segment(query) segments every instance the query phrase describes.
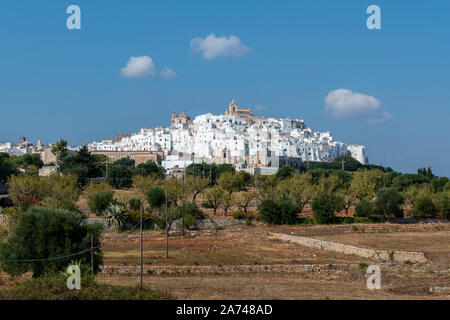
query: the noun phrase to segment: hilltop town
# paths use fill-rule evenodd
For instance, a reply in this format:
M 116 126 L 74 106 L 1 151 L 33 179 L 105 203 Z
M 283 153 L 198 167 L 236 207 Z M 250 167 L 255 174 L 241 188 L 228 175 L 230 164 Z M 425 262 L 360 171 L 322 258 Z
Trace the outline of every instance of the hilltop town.
M 245 170 L 249 172 L 274 173 L 285 164 L 299 170 L 303 161 L 326 162 L 340 156 L 351 156 L 363 164 L 369 163 L 363 145 L 347 144 L 334 140 L 330 132 L 319 132 L 307 127 L 302 119 L 280 119 L 260 117 L 252 114 L 251 109 L 239 109 L 237 102 L 233 99 L 223 115 L 214 115 L 210 113 L 199 115 L 192 120 L 184 111 L 179 113 L 173 112 L 170 126 L 151 128 L 143 128 L 138 133 L 118 136 L 112 140 L 105 140 L 88 144 L 89 151 L 106 155 L 112 159 L 127 157 L 143 156 L 142 151 L 149 156 L 152 154 L 160 157 L 166 170 L 170 170 L 187 166 L 193 162 L 200 162 L 222 164 L 233 164 L 237 170 Z

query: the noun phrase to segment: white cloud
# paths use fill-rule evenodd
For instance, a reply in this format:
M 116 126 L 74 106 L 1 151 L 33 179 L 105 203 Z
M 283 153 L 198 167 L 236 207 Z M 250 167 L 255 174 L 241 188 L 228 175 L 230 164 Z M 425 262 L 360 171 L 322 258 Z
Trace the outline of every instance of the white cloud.
M 146 56 L 140 56 L 138 57 L 131 57 L 128 61 L 125 67 L 121 69 L 121 74 L 126 77 L 137 77 L 152 76 L 156 74 L 155 69 L 155 65 L 153 61 L 150 57 Z
M 212 33 L 204 38 L 195 38 L 190 41 L 190 48 L 195 52 L 201 52 L 203 58 L 209 60 L 221 57 L 236 57 L 241 56 L 246 54 L 250 51 L 249 47 L 245 46 L 237 36 L 231 35 L 228 37 L 225 36 L 219 37 Z
M 256 106 L 255 104 L 255 109 L 258 111 L 264 111 L 266 109 L 263 105 L 257 104 Z
M 148 56 L 140 56 L 138 57 L 131 57 L 128 61 L 125 67 L 121 69 L 121 75 L 127 77 L 136 77 L 134 78 L 149 76 L 155 76 L 159 74 L 165 79 L 169 79 L 176 78 L 177 76 L 176 72 L 168 67 L 164 67 L 161 72 L 157 72 L 153 60 Z
M 372 96 L 360 93 L 347 89 L 338 89 L 328 93 L 327 97 L 325 99 L 325 111 L 336 118 L 340 118 L 357 117 L 364 118 L 371 124 L 384 122 L 390 119 L 392 116 L 381 108 L 381 103 L 379 100 Z
M 176 72 L 171 69 L 167 67 L 164 67 L 162 71 L 160 73 L 163 78 L 168 79 L 172 79 L 177 77 L 177 76 Z

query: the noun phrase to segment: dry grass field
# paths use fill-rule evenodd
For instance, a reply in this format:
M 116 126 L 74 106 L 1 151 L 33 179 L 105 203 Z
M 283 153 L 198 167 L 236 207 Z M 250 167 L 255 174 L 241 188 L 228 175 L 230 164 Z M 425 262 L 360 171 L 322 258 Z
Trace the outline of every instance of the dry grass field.
M 316 225 L 282 226 L 274 227 L 260 225 L 246 226 L 233 226 L 223 230 L 189 231 L 187 237 L 175 236 L 169 237 L 169 259 L 165 258 L 165 235 L 159 231 L 144 232 L 144 262 L 146 267 L 182 266 L 189 267 L 193 270 L 199 266 L 221 266 L 322 265 L 331 265 L 324 270 L 299 272 L 199 272 L 191 274 L 144 274 L 144 284 L 151 288 L 167 290 L 180 299 L 450 299 L 450 292 L 446 288 L 450 288 L 450 248 L 449 244 L 450 224 L 405 225 L 387 224 L 366 224 L 355 227 L 350 225 L 328 226 Z M 399 249 L 409 251 L 423 251 L 428 259 L 427 263 L 416 265 L 382 263 L 359 257 L 317 249 L 303 247 L 297 244 L 269 238 L 270 232 L 277 232 L 311 237 L 369 248 L 388 249 Z M 110 266 L 138 266 L 139 256 L 139 235 L 135 233 L 107 233 L 104 238 L 105 265 Z M 127 285 L 136 285 L 140 282 L 137 274 L 108 274 L 102 273 L 97 276 L 97 280 L 104 283 Z M 365 268 L 371 264 L 381 265 L 382 275 L 382 290 L 367 290 Z M 430 288 L 445 288 L 440 291 L 430 292 Z

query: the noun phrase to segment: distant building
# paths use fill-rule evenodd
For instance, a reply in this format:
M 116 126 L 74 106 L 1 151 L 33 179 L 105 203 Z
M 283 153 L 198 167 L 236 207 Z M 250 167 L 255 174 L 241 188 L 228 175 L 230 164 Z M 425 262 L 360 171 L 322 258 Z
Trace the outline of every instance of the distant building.
M 162 160 L 163 156 L 163 152 L 136 151 L 92 151 L 91 154 L 99 155 L 103 155 L 107 157 L 111 162 L 116 161 L 125 158 L 127 158 L 135 161 L 136 166 L 142 163 L 146 163 L 147 161 L 151 160 L 156 163 L 158 163 Z
M 239 109 L 235 99 L 232 99 L 231 104 L 230 102 L 229 106 L 227 110 L 226 108 L 225 115 L 232 116 L 249 117 L 249 118 L 253 117 L 251 110 L 252 109 Z
M 58 167 L 56 166 L 45 166 L 40 169 L 39 170 L 39 176 L 50 176 L 52 174 L 56 173 L 60 173 L 60 171 Z
M 172 112 L 171 120 L 171 124 L 172 126 L 182 124 L 190 124 L 190 117 L 185 113 L 187 112 L 183 111 L 178 114 L 174 111 L 175 112 Z

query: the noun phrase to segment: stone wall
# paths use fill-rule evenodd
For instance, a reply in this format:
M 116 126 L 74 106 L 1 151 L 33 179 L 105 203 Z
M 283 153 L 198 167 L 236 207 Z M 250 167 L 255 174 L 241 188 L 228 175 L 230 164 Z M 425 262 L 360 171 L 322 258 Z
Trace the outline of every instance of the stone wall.
M 276 233 L 271 233 L 272 238 L 293 242 L 308 247 L 322 249 L 346 254 L 351 255 L 355 255 L 366 258 L 383 261 L 393 261 L 403 263 L 407 262 L 416 263 L 427 262 L 423 252 L 389 251 L 364 248 L 333 242 L 310 238 Z
M 239 225 L 244 223 L 244 220 L 240 219 L 233 219 L 219 218 L 217 219 L 205 219 L 197 220 L 197 224 L 196 227 L 201 230 L 208 229 L 216 230 L 220 230 L 233 225 Z
M 186 275 L 234 273 L 252 273 L 265 272 L 296 273 L 313 272 L 317 273 L 334 271 L 337 272 L 342 272 L 342 268 L 349 267 L 349 264 L 328 264 L 282 265 L 279 264 L 275 265 L 223 265 L 193 266 L 159 266 L 143 265 L 143 271 L 145 275 Z M 107 275 L 122 275 L 135 276 L 140 274 L 140 267 L 136 265 L 104 265 L 100 267 L 100 272 Z

